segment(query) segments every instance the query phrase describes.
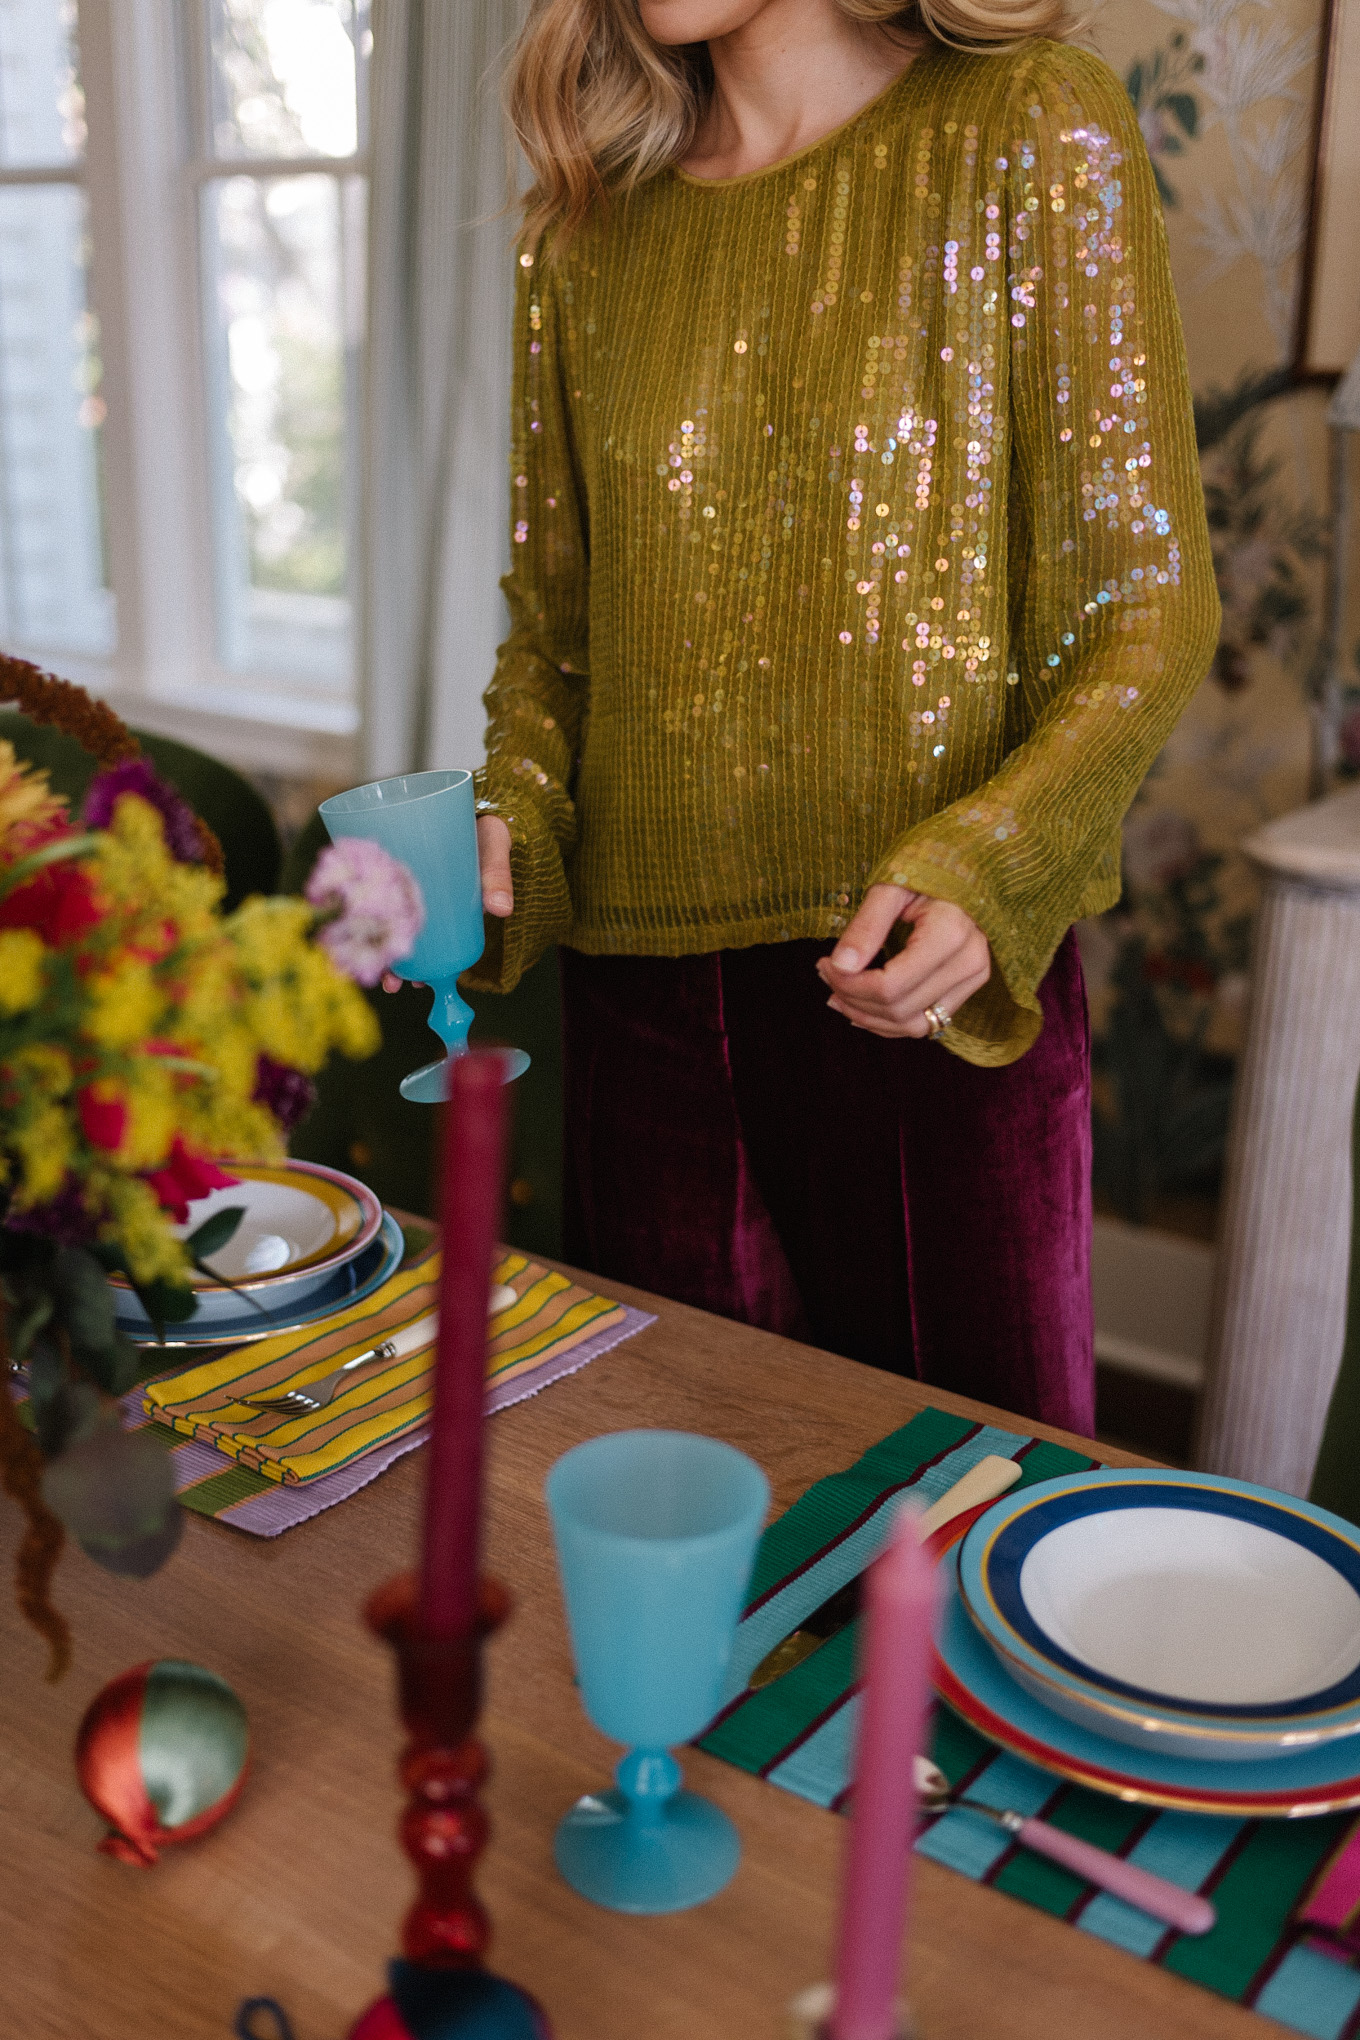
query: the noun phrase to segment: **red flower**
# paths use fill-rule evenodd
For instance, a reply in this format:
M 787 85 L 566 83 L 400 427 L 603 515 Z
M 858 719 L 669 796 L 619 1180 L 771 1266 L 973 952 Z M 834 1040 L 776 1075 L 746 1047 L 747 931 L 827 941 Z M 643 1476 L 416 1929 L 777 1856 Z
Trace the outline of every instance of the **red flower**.
M 160 1203 L 178 1224 L 188 1220 L 188 1204 L 216 1189 L 230 1187 L 239 1181 L 206 1158 L 192 1155 L 184 1146 L 181 1138 L 177 1137 L 168 1160 L 160 1169 L 146 1173 L 144 1178 L 155 1193 Z
M 81 867 L 69 861 L 45 868 L 0 900 L 0 929 L 28 928 L 39 934 L 50 947 L 64 947 L 76 941 L 100 922 L 101 913 L 93 881 Z
M 86 1137 L 92 1145 L 114 1152 L 120 1148 L 126 1128 L 128 1108 L 120 1098 L 100 1097 L 92 1086 L 79 1092 L 78 1106 L 81 1123 Z

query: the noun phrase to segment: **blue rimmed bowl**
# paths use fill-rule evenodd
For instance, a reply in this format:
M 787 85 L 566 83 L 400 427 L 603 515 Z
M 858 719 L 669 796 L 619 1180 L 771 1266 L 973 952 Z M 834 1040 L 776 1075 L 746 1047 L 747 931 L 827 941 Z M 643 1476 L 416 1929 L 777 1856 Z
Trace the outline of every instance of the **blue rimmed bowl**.
M 1276 1757 L 1360 1732 L 1360 1532 L 1340 1518 L 1296 1498 L 1226 1477 L 1150 1469 L 1102 1469 L 1043 1483 L 1003 1498 L 971 1528 L 959 1550 L 959 1587 L 963 1608 L 1014 1680 L 1054 1712 L 1115 1740 L 1188 1757 L 1235 1762 Z

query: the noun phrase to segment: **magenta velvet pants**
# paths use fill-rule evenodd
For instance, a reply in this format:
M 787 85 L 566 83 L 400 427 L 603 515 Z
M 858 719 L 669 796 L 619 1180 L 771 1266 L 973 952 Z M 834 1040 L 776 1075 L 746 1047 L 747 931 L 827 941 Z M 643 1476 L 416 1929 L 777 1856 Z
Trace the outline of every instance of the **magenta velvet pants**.
M 1089 1037 L 1084 987 L 1075 939 L 1068 933 L 1040 990 L 1045 1025 L 1033 1049 L 1005 1068 L 977 1068 L 929 1041 L 882 1040 L 829 1011 L 813 960 L 834 945 L 800 940 L 678 959 L 561 954 L 564 1017 L 566 1259 L 594 1272 L 1089 1436 L 1094 1428 L 1091 1238 Z

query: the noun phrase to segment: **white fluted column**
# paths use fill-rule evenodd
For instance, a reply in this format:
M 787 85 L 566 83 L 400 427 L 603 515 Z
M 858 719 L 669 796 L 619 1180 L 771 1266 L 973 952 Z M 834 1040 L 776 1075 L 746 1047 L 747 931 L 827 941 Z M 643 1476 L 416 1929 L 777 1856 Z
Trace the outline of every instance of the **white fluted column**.
M 1247 1037 L 1237 1082 L 1230 1133 L 1199 1457 L 1201 1466 L 1303 1495 L 1309 1484 L 1340 1359 L 1344 1330 L 1351 1228 L 1350 1129 L 1360 1058 L 1360 793 L 1358 786 L 1265 826 L 1242 846 L 1266 876 L 1255 940 Z

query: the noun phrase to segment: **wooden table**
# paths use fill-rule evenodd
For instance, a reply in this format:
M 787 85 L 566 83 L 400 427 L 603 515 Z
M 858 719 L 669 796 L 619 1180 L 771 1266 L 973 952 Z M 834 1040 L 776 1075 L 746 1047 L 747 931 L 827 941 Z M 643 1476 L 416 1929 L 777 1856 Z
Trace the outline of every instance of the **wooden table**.
M 359 1603 L 370 1588 L 412 1560 L 424 1454 L 414 1454 L 349 1501 L 270 1543 L 193 1517 L 176 1558 L 149 1583 L 122 1582 L 68 1551 L 56 1593 L 76 1632 L 74 1668 L 56 1689 L 43 1684 L 41 1648 L 0 1595 L 4 1950 L 0 1973 L 0 2030 L 15 2040 L 226 2040 L 242 1997 L 272 1994 L 290 2010 L 298 2040 L 339 2040 L 377 1989 L 413 1884 L 395 1842 L 397 1734 L 390 1659 L 359 1625 Z M 566 1447 L 599 1432 L 642 1423 L 703 1430 L 745 1448 L 767 1468 L 779 1509 L 930 1402 L 989 1421 L 997 1412 L 614 1285 L 610 1292 L 658 1312 L 658 1324 L 490 1425 L 489 1561 L 516 1594 L 517 1613 L 490 1651 L 491 1842 L 479 1882 L 496 1924 L 493 1965 L 541 1997 L 562 2040 L 781 2040 L 783 2006 L 796 1989 L 826 1974 L 843 1823 L 699 1752 L 684 1758 L 690 1781 L 728 1810 L 744 1837 L 743 1864 L 728 1891 L 695 1912 L 644 1922 L 606 1914 L 578 1898 L 554 1873 L 550 1840 L 562 1810 L 607 1779 L 619 1752 L 585 1721 L 574 1692 L 541 1487 L 549 1466 Z M 922 1860 L 908 1986 L 924 2040 L 1241 2040 L 1285 2031 L 1018 1903 Z M 255 1775 L 232 1818 L 207 1841 L 168 1852 L 152 1872 L 121 1866 L 94 1851 L 101 1827 L 78 1793 L 70 1759 L 76 1723 L 98 1685 L 130 1664 L 160 1655 L 196 1659 L 228 1677 L 248 1706 L 255 1738 Z M 8 1568 L 16 1512 L 0 1503 Z

